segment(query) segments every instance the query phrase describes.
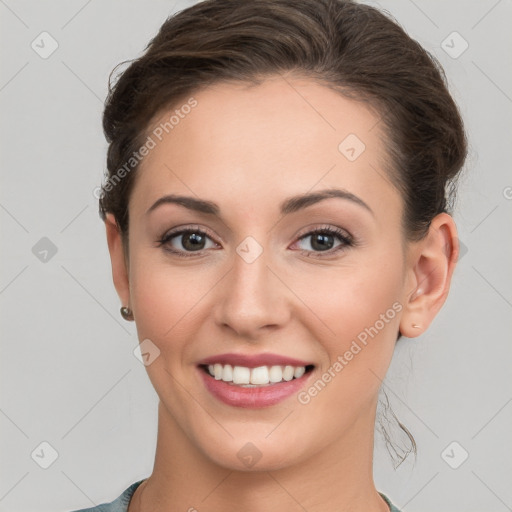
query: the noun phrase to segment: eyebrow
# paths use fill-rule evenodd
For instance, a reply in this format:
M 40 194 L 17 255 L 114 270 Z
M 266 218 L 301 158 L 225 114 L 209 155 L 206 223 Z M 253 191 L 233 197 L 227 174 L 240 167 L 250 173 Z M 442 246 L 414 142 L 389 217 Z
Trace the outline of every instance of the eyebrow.
M 361 199 L 357 196 L 345 190 L 339 189 L 327 189 L 311 193 L 307 193 L 291 197 L 285 200 L 280 206 L 280 211 L 282 215 L 290 214 L 301 210 L 326 199 L 333 198 L 339 198 L 350 201 L 362 207 L 374 215 L 372 209 Z M 215 203 L 211 201 L 194 198 L 194 197 L 170 194 L 160 198 L 147 210 L 146 214 L 148 214 L 163 204 L 178 204 L 188 209 L 211 215 L 220 216 L 220 207 Z

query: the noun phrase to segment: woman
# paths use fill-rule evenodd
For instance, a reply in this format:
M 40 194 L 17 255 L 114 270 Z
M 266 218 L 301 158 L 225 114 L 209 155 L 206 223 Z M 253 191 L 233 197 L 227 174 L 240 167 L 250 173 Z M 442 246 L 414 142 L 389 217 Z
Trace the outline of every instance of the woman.
M 436 62 L 394 22 L 374 8 L 342 0 L 205 0 L 168 19 L 140 58 L 132 62 L 113 86 L 104 111 L 104 127 L 108 142 L 108 174 L 100 201 L 122 317 L 136 323 L 143 360 L 159 399 L 157 450 L 152 475 L 132 485 L 118 499 L 87 511 L 246 510 L 398 511 L 389 498 L 376 490 L 371 473 L 378 394 L 399 337 L 416 337 L 426 330 L 446 300 L 458 254 L 457 234 L 446 192 L 464 163 L 467 146 L 462 122 Z

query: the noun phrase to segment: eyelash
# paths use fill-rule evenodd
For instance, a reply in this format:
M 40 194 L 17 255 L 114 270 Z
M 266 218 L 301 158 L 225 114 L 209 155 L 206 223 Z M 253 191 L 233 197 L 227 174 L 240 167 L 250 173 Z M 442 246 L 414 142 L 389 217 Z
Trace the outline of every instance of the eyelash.
M 338 238 L 342 243 L 338 246 L 325 251 L 314 251 L 300 250 L 301 254 L 314 257 L 323 257 L 324 254 L 330 256 L 339 251 L 345 250 L 349 247 L 353 247 L 355 243 L 351 235 L 339 228 L 328 226 L 324 226 L 307 232 L 299 236 L 297 242 L 315 234 L 325 234 L 332 235 Z M 169 243 L 172 239 L 181 235 L 193 233 L 213 239 L 205 230 L 192 226 L 186 228 L 168 232 L 157 241 L 157 246 L 162 247 Z M 193 257 L 200 254 L 207 249 L 196 251 L 179 251 L 165 246 L 165 250 L 179 257 Z

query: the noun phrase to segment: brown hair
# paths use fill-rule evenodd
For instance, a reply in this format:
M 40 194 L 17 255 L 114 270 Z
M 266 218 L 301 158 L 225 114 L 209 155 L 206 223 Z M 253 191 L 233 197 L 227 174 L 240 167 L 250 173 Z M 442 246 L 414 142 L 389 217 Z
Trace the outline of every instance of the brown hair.
M 128 202 L 135 176 L 134 169 L 117 182 L 111 182 L 118 171 L 142 145 L 151 120 L 187 95 L 216 82 L 233 80 L 257 83 L 263 76 L 289 71 L 298 71 L 340 91 L 347 96 L 374 104 L 387 126 L 388 150 L 392 163 L 388 172 L 404 197 L 404 227 L 408 238 L 419 238 L 425 234 L 434 216 L 448 209 L 454 196 L 454 187 L 447 192 L 447 187 L 462 167 L 466 154 L 466 140 L 459 112 L 447 89 L 443 71 L 435 59 L 431 56 L 399 26 L 377 9 L 347 0 L 253 0 L 249 2 L 234 0 L 206 0 L 169 17 L 149 44 L 143 56 L 133 61 L 109 90 L 103 117 L 104 132 L 109 144 L 107 162 L 108 174 L 100 199 L 100 214 L 113 213 L 123 235 L 128 232 Z
M 99 202 L 102 219 L 108 211 L 113 213 L 124 239 L 128 236 L 128 205 L 135 178 L 137 165 L 127 169 L 125 164 L 143 144 L 152 120 L 191 94 L 214 83 L 232 80 L 257 84 L 267 76 L 293 72 L 315 80 L 351 98 L 367 103 L 379 114 L 383 122 L 389 163 L 386 169 L 391 180 L 401 192 L 404 200 L 403 228 L 408 239 L 419 239 L 425 235 L 432 219 L 439 213 L 449 210 L 454 196 L 454 179 L 464 163 L 467 147 L 463 124 L 457 108 L 448 91 L 443 71 L 437 61 L 415 41 L 392 19 L 377 9 L 348 0 L 206 0 L 177 13 L 166 20 L 141 57 L 133 61 L 110 87 L 103 118 L 104 131 L 109 144 L 107 160 L 108 171 Z

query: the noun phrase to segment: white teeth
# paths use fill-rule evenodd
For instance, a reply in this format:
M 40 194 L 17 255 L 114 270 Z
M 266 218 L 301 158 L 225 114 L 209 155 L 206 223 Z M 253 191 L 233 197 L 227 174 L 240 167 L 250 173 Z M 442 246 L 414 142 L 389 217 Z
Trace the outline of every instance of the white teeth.
M 236 384 L 248 384 L 250 383 L 250 379 L 251 369 L 246 367 L 236 366 L 233 369 L 233 383 Z
M 231 365 L 225 365 L 223 368 L 222 380 L 226 382 L 230 382 L 233 381 L 233 369 Z
M 220 380 L 222 379 L 223 369 L 222 365 L 220 364 L 215 364 L 214 367 L 214 376 L 216 380 Z
M 250 383 L 253 384 L 269 384 L 269 372 L 267 366 L 262 366 L 260 367 L 254 368 L 251 370 Z
M 217 363 L 213 365 L 208 365 L 208 371 L 211 376 L 218 380 L 248 387 L 266 385 L 278 383 L 284 381 L 290 381 L 294 378 L 301 378 L 305 373 L 306 369 L 304 366 L 300 367 L 296 367 L 288 365 L 284 366 L 275 365 L 270 367 L 264 366 L 253 368 L 238 366 L 224 365 Z
M 293 379 L 294 375 L 294 367 L 288 365 L 286 366 L 285 367 L 283 373 L 283 378 L 285 381 L 289 381 Z
M 294 371 L 294 378 L 299 378 L 303 376 L 305 372 L 305 367 L 296 367 Z
M 273 366 L 270 368 L 269 375 L 269 379 L 271 383 L 275 383 L 280 382 L 283 380 L 283 374 L 282 367 L 280 366 Z

